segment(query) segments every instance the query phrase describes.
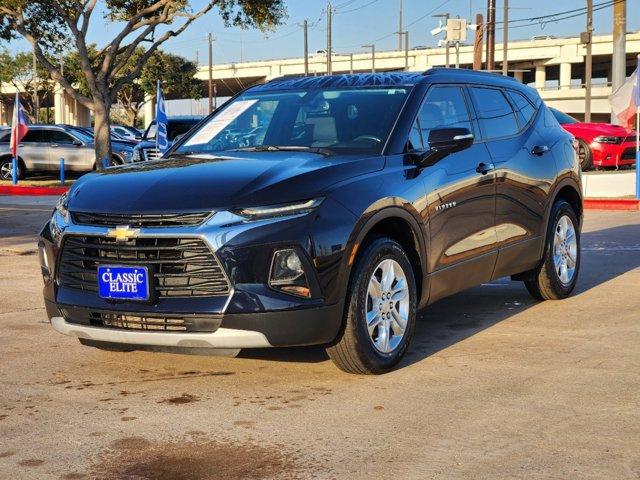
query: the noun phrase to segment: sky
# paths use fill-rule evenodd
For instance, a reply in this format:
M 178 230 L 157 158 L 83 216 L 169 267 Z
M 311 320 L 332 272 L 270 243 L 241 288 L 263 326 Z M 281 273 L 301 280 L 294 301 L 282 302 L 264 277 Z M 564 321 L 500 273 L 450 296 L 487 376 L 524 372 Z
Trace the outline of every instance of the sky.
M 226 28 L 215 10 L 198 20 L 180 36 L 165 43 L 163 49 L 206 64 L 208 52 L 206 36 L 210 31 L 214 37 L 214 63 L 262 60 L 303 56 L 303 39 L 301 23 L 306 18 L 309 22 L 309 52 L 326 48 L 326 0 L 284 0 L 288 11 L 288 17 L 282 26 L 267 34 L 254 30 Z M 399 0 L 333 0 L 334 9 L 333 38 L 334 51 L 338 54 L 364 52 L 362 45 L 375 43 L 377 51 L 397 49 L 398 37 L 392 33 L 398 29 Z M 439 24 L 432 14 L 445 13 L 469 19 L 471 11 L 474 21 L 476 13 L 481 13 L 486 17 L 486 0 L 403 0 L 404 26 L 408 27 L 411 46 L 435 46 L 441 36 L 433 37 L 429 31 Z M 536 35 L 575 36 L 585 29 L 585 15 L 560 21 L 534 22 L 514 22 L 509 34 L 510 39 L 528 39 Z M 585 7 L 585 0 L 509 0 L 510 21 L 552 14 Z M 104 22 L 97 11 L 90 29 L 89 40 L 101 45 L 119 31 L 119 26 Z M 613 7 L 597 8 L 607 0 L 594 0 L 594 27 L 596 35 L 611 33 Z M 627 0 L 627 31 L 640 31 L 640 10 L 637 6 L 640 0 Z M 502 34 L 501 27 L 503 0 L 497 0 L 497 41 L 501 42 Z M 29 46 L 23 41 L 17 41 L 8 46 L 11 51 L 26 50 Z M 194 9 L 203 4 L 203 0 L 191 0 Z

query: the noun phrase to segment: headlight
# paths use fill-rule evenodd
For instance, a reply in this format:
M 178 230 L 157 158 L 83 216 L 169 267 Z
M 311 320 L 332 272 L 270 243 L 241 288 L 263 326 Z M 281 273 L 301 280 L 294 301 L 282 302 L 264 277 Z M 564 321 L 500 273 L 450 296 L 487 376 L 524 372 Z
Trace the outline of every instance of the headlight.
M 134 149 L 132 153 L 132 162 L 138 162 L 141 160 L 140 151 L 139 149 Z
M 275 205 L 260 207 L 252 207 L 237 209 L 232 212 L 235 214 L 250 219 L 260 219 L 309 213 L 318 207 L 323 202 L 323 197 L 299 202 Z
M 68 192 L 60 196 L 55 206 L 55 212 L 61 215 L 67 223 L 69 218 L 68 205 Z
M 598 143 L 613 144 L 619 144 L 623 142 L 625 137 L 607 136 L 599 136 L 594 139 L 594 142 Z

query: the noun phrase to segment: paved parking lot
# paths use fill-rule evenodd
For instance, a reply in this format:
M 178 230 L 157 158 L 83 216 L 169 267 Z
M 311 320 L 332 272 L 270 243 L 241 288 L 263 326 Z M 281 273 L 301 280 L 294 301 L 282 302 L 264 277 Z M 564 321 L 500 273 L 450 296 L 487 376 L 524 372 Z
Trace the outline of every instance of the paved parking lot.
M 56 334 L 47 323 L 40 294 L 41 282 L 32 237 L 51 210 L 52 199 L 22 200 L 0 199 L 0 478 L 59 479 L 108 478 L 165 479 L 258 478 L 545 479 L 640 479 L 640 212 L 587 212 L 583 238 L 583 264 L 577 294 L 566 301 L 541 303 L 532 301 L 521 283 L 500 280 L 445 299 L 422 311 L 411 353 L 398 370 L 380 377 L 360 377 L 340 373 L 328 360 L 321 349 L 313 348 L 247 352 L 236 359 L 152 353 L 109 353 L 81 346 L 76 340 Z

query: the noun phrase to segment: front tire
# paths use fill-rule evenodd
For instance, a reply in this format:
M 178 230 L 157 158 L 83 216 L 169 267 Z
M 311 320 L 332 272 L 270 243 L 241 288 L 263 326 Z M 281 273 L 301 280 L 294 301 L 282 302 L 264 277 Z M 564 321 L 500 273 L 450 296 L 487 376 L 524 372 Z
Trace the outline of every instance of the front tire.
M 560 200 L 553 205 L 550 217 L 545 245 L 543 260 L 541 264 L 533 273 L 533 279 L 524 281 L 526 288 L 533 297 L 539 300 L 556 300 L 568 297 L 576 286 L 580 264 L 580 236 L 579 223 L 572 207 L 565 200 Z
M 582 171 L 587 171 L 593 169 L 593 157 L 591 149 L 589 145 L 584 141 L 578 138 L 578 157 L 580 162 L 580 166 Z
M 410 262 L 407 255 L 398 243 L 387 237 L 378 237 L 364 247 L 358 256 L 352 273 L 347 292 L 344 329 L 334 344 L 327 348 L 328 355 L 337 366 L 345 372 L 357 374 L 379 374 L 391 370 L 405 355 L 415 330 L 416 302 L 417 297 L 415 280 Z

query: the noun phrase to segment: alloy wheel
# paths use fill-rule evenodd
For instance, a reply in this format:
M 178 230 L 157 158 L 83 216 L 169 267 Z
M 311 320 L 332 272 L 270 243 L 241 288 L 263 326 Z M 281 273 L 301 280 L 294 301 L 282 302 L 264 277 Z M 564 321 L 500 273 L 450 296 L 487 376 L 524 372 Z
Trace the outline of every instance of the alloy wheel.
M 562 215 L 556 224 L 554 233 L 553 250 L 553 262 L 555 271 L 561 283 L 565 286 L 570 284 L 574 277 L 577 264 L 577 241 L 575 228 L 571 219 L 566 215 Z
M 366 308 L 366 319 L 369 338 L 376 350 L 386 354 L 393 352 L 401 343 L 406 331 L 409 317 L 410 296 L 406 276 L 400 264 L 392 259 L 385 259 L 380 262 L 374 270 L 368 284 Z
M 11 180 L 12 178 L 12 163 L 10 162 L 5 162 L 0 165 L 0 177 L 5 180 Z

